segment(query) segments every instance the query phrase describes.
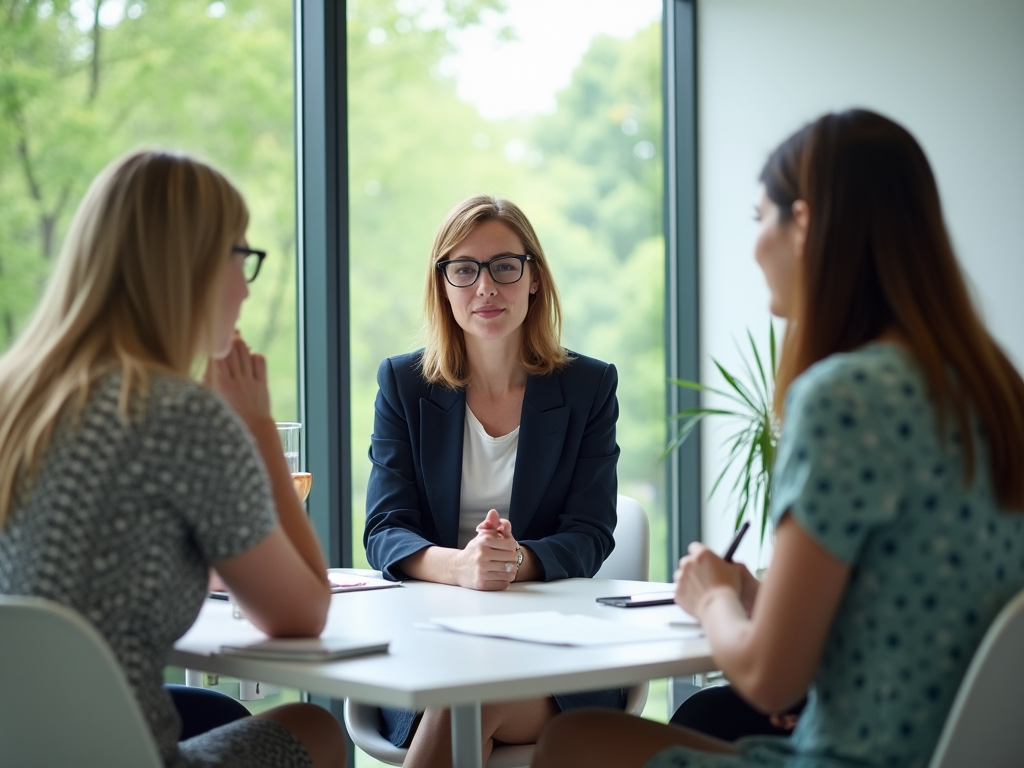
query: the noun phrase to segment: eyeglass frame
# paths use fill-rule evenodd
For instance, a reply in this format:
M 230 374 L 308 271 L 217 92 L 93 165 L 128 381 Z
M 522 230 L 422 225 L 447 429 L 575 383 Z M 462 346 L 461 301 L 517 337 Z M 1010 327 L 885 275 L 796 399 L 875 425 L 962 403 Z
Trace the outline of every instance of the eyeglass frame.
M 251 278 L 246 278 L 247 283 L 252 283 L 258 275 L 263 262 L 267 255 L 265 250 L 251 248 L 247 246 L 234 245 L 231 252 L 241 254 L 248 256 L 252 255 L 257 256 L 258 259 L 256 268 Z
M 461 288 L 466 288 L 474 286 L 485 266 L 493 282 L 500 285 L 512 285 L 520 281 L 525 273 L 525 263 L 536 261 L 532 254 L 521 254 L 507 253 L 495 256 L 483 263 L 471 258 L 460 258 L 441 261 L 436 264 L 437 268 L 441 271 L 447 281 L 452 287 Z M 498 280 L 491 269 L 491 264 L 495 261 L 512 257 L 521 263 L 521 271 L 516 280 L 505 282 Z M 446 269 L 449 265 L 458 263 L 472 263 L 477 265 L 477 275 L 471 283 L 464 285 L 456 285 L 448 274 Z

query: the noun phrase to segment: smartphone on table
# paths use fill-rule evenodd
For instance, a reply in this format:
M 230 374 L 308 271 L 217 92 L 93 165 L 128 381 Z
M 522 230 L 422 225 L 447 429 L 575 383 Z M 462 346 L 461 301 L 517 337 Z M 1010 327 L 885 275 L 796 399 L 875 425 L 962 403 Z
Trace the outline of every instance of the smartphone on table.
M 596 602 L 606 605 L 629 608 L 672 604 L 674 600 L 674 591 L 661 591 L 657 592 L 641 593 L 633 595 L 612 596 L 596 598 Z M 750 526 L 749 521 L 744 521 L 735 534 L 722 558 L 727 562 L 731 562 L 734 555 L 739 545 Z
M 601 597 L 596 599 L 598 603 L 612 606 L 629 608 L 673 604 L 675 594 L 671 591 L 657 591 L 659 592 L 641 593 L 629 595 Z

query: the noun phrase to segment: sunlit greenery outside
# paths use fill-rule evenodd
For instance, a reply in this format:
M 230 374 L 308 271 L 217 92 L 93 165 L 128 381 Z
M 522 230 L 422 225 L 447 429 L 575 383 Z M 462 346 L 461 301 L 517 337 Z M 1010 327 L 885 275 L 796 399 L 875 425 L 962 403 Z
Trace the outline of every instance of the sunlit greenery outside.
M 0 310 L 0 351 L 7 347 L 30 314 L 59 249 L 70 218 L 90 181 L 111 160 L 136 148 L 166 148 L 193 153 L 224 170 L 244 194 L 251 210 L 250 243 L 270 252 L 243 312 L 240 326 L 254 348 L 264 351 L 270 360 L 275 416 L 281 420 L 294 419 L 297 412 L 296 361 L 293 58 L 292 7 L 290 0 L 234 0 L 229 4 L 199 0 L 122 1 L 8 0 L 0 5 Z
M 664 415 L 661 50 L 659 23 L 627 39 L 595 37 L 551 115 L 488 121 L 456 95 L 456 78 L 440 65 L 452 49 L 452 32 L 478 23 L 482 14 L 503 12 L 502 0 L 348 0 L 352 396 L 353 552 L 357 566 L 365 562 L 361 536 L 377 366 L 384 357 L 418 348 L 423 280 L 433 231 L 453 204 L 472 193 L 489 192 L 514 199 L 532 220 L 549 257 L 564 305 L 564 344 L 578 352 L 613 362 L 619 370 L 619 492 L 638 497 L 652 518 L 652 579 L 665 580 Z M 252 211 L 249 244 L 270 252 L 239 323 L 252 346 L 268 355 L 275 418 L 297 418 L 293 17 L 291 0 L 5 0 L 0 3 L 0 353 L 26 324 L 55 259 L 71 216 L 91 179 L 111 160 L 135 148 L 168 148 L 193 153 L 222 168 L 243 192 Z
M 554 114 L 523 120 L 487 121 L 456 96 L 454 77 L 440 75 L 442 58 L 450 52 L 449 31 L 476 23 L 481 13 L 501 9 L 500 0 L 451 0 L 439 5 L 365 0 L 348 2 L 351 225 L 352 429 L 354 557 L 364 559 L 360 540 L 376 369 L 382 357 L 417 348 L 423 275 L 433 231 L 449 208 L 466 195 L 488 191 L 510 197 L 524 208 L 540 234 L 562 293 L 567 347 L 615 363 L 620 370 L 620 491 L 639 498 L 652 517 L 652 578 L 665 579 L 663 469 L 658 459 L 665 432 L 664 409 L 660 60 L 660 33 L 657 23 L 628 40 L 598 36 L 578 67 Z M 239 323 L 251 344 L 270 359 L 275 416 L 282 421 L 297 417 L 292 26 L 292 5 L 284 0 L 52 2 L 11 0 L 0 30 L 0 350 L 6 347 L 30 314 L 57 253 L 73 209 L 96 173 L 112 159 L 136 147 L 167 147 L 195 153 L 224 169 L 243 191 L 253 212 L 248 241 L 271 252 Z
M 416 14 L 416 5 L 362 0 L 348 3 L 348 26 L 351 270 L 352 421 L 354 553 L 357 565 L 365 565 L 361 537 L 377 367 L 383 358 L 420 347 L 422 293 L 433 233 L 450 207 L 471 194 L 490 193 L 516 200 L 533 222 L 553 268 L 565 312 L 564 342 L 570 349 L 615 363 L 620 373 L 618 439 L 622 452 L 618 470 L 620 492 L 639 498 L 652 518 L 652 579 L 666 579 L 662 449 L 665 437 L 664 409 L 662 179 L 660 24 L 654 24 L 628 40 L 597 36 L 574 73 L 571 85 L 558 96 L 556 113 L 523 119 L 484 120 L 473 107 L 457 99 L 454 79 L 442 76 L 440 62 L 452 49 L 449 32 L 500 6 L 499 2 L 447 3 L 448 14 Z

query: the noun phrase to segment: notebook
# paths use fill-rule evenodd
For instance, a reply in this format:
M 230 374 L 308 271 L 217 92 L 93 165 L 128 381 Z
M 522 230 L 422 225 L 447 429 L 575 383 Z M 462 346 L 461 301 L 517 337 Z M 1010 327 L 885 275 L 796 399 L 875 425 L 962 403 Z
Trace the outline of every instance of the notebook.
M 242 645 L 222 645 L 219 655 L 233 656 L 266 660 L 288 661 L 323 662 L 363 655 L 388 652 L 390 641 L 361 637 L 323 637 L 319 638 L 272 638 Z
M 351 569 L 328 569 L 327 574 L 332 593 L 336 594 L 341 593 L 392 588 L 402 586 L 402 581 L 390 581 L 378 576 L 368 575 L 355 575 Z M 225 591 L 209 591 L 208 598 L 226 601 L 230 600 L 230 594 Z

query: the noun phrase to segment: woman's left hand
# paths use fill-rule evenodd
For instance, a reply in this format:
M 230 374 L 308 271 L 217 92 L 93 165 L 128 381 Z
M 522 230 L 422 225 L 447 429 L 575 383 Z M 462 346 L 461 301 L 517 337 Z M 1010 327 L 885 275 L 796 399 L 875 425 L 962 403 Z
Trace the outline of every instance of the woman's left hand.
M 706 599 L 713 591 L 724 588 L 734 591 L 738 596 L 741 592 L 743 582 L 741 570 L 742 566 L 728 563 L 699 542 L 694 542 L 689 545 L 688 554 L 680 560 L 679 567 L 674 575 L 676 604 L 699 619 L 701 610 Z

